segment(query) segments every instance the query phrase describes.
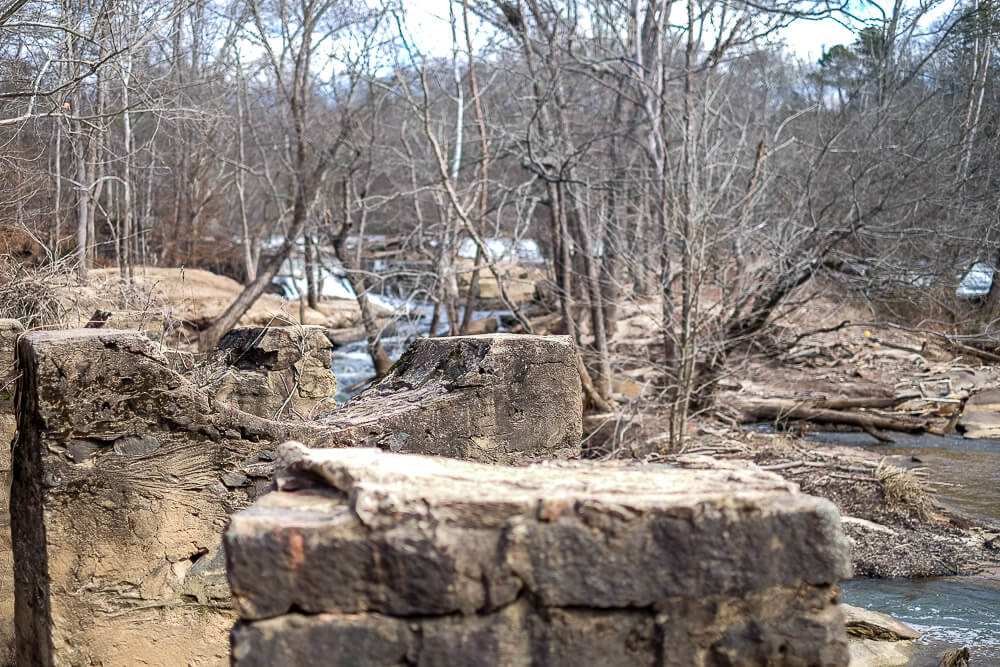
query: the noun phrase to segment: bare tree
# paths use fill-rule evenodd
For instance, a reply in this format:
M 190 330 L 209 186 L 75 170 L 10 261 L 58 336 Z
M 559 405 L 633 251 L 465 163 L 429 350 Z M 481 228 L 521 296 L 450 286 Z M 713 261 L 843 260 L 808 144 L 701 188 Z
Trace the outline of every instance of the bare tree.
M 340 33 L 352 27 L 362 30 L 363 20 L 371 21 L 364 12 L 359 15 L 349 9 L 341 14 L 333 10 L 342 8 L 331 0 L 310 0 L 294 6 L 281 3 L 275 6 L 273 15 L 264 14 L 267 8 L 262 1 L 253 0 L 248 4 L 252 17 L 252 27 L 249 34 L 264 51 L 278 92 L 286 107 L 291 126 L 289 136 L 292 146 L 288 177 L 291 205 L 290 219 L 282 245 L 264 264 L 257 275 L 230 306 L 199 336 L 202 350 L 212 349 L 224 333 L 233 327 L 267 287 L 304 232 L 321 183 L 350 131 L 350 112 L 346 109 L 358 80 L 357 72 L 352 73 L 345 101 L 344 119 L 338 132 L 330 138 L 316 142 L 309 123 L 315 88 L 313 61 L 320 46 L 335 41 Z M 267 26 L 275 22 L 280 48 L 272 44 L 273 32 Z

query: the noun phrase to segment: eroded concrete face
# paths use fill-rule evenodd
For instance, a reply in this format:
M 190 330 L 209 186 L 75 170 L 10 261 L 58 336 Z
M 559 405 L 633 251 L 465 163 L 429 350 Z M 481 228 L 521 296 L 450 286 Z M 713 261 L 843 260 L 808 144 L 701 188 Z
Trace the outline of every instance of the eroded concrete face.
M 241 620 L 232 631 L 233 665 L 403 664 L 604 665 L 847 665 L 847 643 L 836 584 L 851 574 L 848 545 L 833 504 L 801 493 L 775 475 L 746 469 L 698 470 L 653 466 L 564 463 L 512 468 L 428 457 L 406 457 L 369 449 L 318 451 L 291 442 L 280 447 L 276 477 L 279 489 L 233 517 L 225 536 L 229 581 Z
M 13 579 L 13 555 L 11 545 L 9 505 L 11 477 L 11 444 L 16 432 L 16 422 L 13 399 L 18 375 L 15 359 L 17 339 L 25 331 L 19 321 L 12 319 L 0 319 L 0 664 L 8 664 L 12 661 L 14 646 L 14 602 Z
M 286 326 L 241 328 L 230 331 L 219 341 L 218 350 L 228 369 L 211 387 L 216 399 L 255 415 L 271 419 L 313 419 L 320 410 L 328 411 L 336 407 L 333 398 L 337 390 L 337 380 L 332 370 L 332 346 L 321 326 Z
M 550 400 L 548 422 L 567 424 L 568 432 L 517 430 L 487 420 L 504 418 L 503 407 L 535 395 L 526 391 L 526 382 L 543 382 L 544 376 L 485 364 L 463 369 L 461 360 L 498 359 L 487 352 L 497 346 L 509 360 L 536 358 L 535 346 L 563 346 L 565 364 L 573 364 L 569 342 L 521 336 L 480 343 L 478 338 L 452 338 L 452 348 L 438 346 L 432 369 L 409 366 L 420 403 L 401 405 L 387 392 L 383 420 L 372 398 L 347 406 L 321 422 L 273 422 L 228 406 L 171 369 L 156 345 L 139 333 L 101 329 L 30 333 L 21 338 L 18 351 L 21 386 L 18 401 L 19 436 L 15 447 L 12 526 L 15 548 L 16 622 L 19 664 L 44 665 L 227 664 L 227 633 L 234 619 L 222 565 L 221 534 L 230 514 L 246 507 L 269 488 L 277 444 L 293 438 L 321 448 L 354 446 L 374 440 L 388 448 L 402 441 L 402 451 L 421 452 L 426 443 L 486 459 L 549 455 L 579 436 L 579 386 L 546 388 L 548 395 L 570 397 L 561 405 Z M 466 447 L 473 437 L 495 437 L 500 444 L 479 450 Z M 502 379 L 496 382 L 452 380 L 492 374 Z M 465 356 L 462 346 L 487 349 L 483 356 Z M 446 430 L 447 417 L 460 408 L 473 417 L 457 417 Z M 436 436 L 406 437 L 399 435 L 429 432 Z
M 383 379 L 348 402 L 342 409 L 328 415 L 321 420 L 350 435 L 353 443 L 395 451 L 420 452 L 470 460 L 509 463 L 528 456 L 570 456 L 578 454 L 582 430 L 582 402 L 580 381 L 575 354 L 566 336 L 489 335 L 417 339 Z

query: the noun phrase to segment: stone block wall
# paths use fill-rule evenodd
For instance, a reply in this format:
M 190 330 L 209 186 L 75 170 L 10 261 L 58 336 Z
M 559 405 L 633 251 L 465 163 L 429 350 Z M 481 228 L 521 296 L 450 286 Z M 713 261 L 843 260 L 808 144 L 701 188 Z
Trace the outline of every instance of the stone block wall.
M 19 341 L 18 437 L 13 456 L 12 518 L 18 665 L 228 664 L 228 631 L 235 619 L 222 564 L 221 535 L 230 514 L 245 507 L 269 488 L 277 444 L 295 438 L 316 447 L 341 447 L 372 443 L 406 452 L 453 451 L 488 461 L 554 455 L 580 440 L 580 391 L 573 348 L 566 339 L 542 337 L 471 337 L 424 341 L 410 364 L 400 364 L 391 378 L 406 377 L 392 390 L 379 383 L 370 394 L 316 422 L 270 421 L 231 407 L 172 370 L 156 344 L 139 333 L 104 329 L 26 333 Z M 522 411 L 545 426 L 532 430 L 512 418 L 519 403 L 529 404 Z M 408 392 L 409 399 L 401 402 L 394 392 Z M 530 367 L 538 361 L 547 371 Z
M 716 666 L 847 665 L 848 651 L 837 583 L 851 574 L 848 545 L 833 504 L 801 493 L 775 475 L 746 469 L 696 470 L 657 466 L 569 463 L 510 468 L 429 457 L 401 456 L 373 449 L 311 450 L 297 443 L 286 443 L 278 450 L 277 490 L 233 517 L 225 536 L 228 577 L 240 619 L 231 634 L 233 666 L 248 667 L 271 665 L 641 665 Z

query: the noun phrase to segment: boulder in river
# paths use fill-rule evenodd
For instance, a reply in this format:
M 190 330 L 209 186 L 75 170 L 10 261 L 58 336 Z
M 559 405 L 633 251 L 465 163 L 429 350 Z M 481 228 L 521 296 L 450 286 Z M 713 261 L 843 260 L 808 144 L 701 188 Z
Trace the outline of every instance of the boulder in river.
M 851 667 L 894 667 L 908 664 L 915 651 L 911 641 L 922 636 L 918 631 L 886 614 L 845 604 L 841 604 L 845 617 L 845 626 L 850 640 Z
M 886 614 L 854 606 L 842 604 L 845 614 L 845 625 L 850 636 L 866 638 L 884 641 L 894 641 L 918 639 L 922 634 L 918 631 Z

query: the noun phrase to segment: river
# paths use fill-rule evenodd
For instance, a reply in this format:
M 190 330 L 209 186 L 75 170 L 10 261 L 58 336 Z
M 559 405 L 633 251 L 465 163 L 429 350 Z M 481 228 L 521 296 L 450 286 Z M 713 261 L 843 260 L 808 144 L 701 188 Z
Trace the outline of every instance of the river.
M 917 643 L 920 649 L 910 666 L 937 665 L 936 658 L 941 651 L 969 646 L 972 665 L 1000 666 L 1000 580 L 974 577 L 944 577 L 920 580 L 904 579 L 856 579 L 842 583 L 843 598 L 846 603 L 887 613 L 921 631 L 924 635 Z M 927 467 L 931 480 L 945 484 L 935 488 L 935 496 L 944 505 L 962 514 L 976 517 L 1000 529 L 1000 441 L 968 439 L 957 436 L 946 436 L 893 434 L 894 444 L 881 444 L 866 433 L 814 432 L 807 439 L 835 444 L 863 446 L 868 450 L 885 454 L 893 464 L 903 467 Z
M 1000 440 L 970 439 L 955 435 L 951 436 L 892 434 L 895 443 L 884 445 L 868 434 L 849 432 L 810 432 L 805 439 L 834 444 L 864 447 L 868 450 L 886 455 L 892 464 L 905 468 L 924 467 L 928 469 L 932 480 L 944 484 L 935 488 L 935 496 L 942 504 L 963 514 L 970 515 L 989 522 L 1000 523 Z
M 970 665 L 997 667 L 1000 663 L 1000 581 L 971 577 L 949 577 L 920 580 L 894 579 L 855 579 L 841 583 L 842 596 L 845 603 L 886 613 L 920 631 L 923 635 L 916 643 L 919 651 L 910 662 L 910 666 L 938 665 L 937 658 L 942 652 L 966 646 L 970 648 Z

